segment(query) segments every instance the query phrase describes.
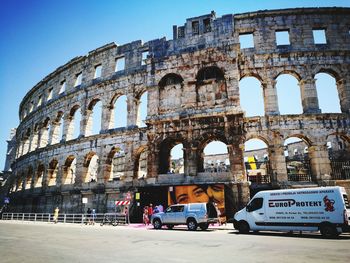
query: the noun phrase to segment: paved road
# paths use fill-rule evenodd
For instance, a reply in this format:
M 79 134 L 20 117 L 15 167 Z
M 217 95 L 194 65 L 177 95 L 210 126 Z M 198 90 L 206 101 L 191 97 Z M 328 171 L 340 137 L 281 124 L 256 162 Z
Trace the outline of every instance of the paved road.
M 288 235 L 280 233 L 271 233 L 244 235 L 238 235 L 235 230 L 225 229 L 218 229 L 203 231 L 190 232 L 183 228 L 179 228 L 172 230 L 155 230 L 135 225 L 131 227 L 123 226 L 94 226 L 78 225 L 0 221 L 0 263 L 15 262 L 65 262 L 69 263 L 74 262 L 94 263 L 103 262 L 126 262 L 130 263 L 149 262 L 155 263 L 192 262 L 274 262 L 349 262 L 350 254 L 350 235 L 346 234 L 335 240 L 323 240 L 319 234 Z

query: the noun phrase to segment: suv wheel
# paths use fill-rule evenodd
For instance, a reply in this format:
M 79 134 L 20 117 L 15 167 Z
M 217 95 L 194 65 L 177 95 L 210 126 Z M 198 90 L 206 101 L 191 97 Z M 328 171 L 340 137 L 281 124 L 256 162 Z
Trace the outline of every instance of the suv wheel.
M 193 219 L 189 219 L 187 223 L 188 230 L 193 231 L 195 231 L 197 228 L 197 224 L 195 220 Z
M 160 220 L 159 219 L 155 219 L 153 222 L 153 225 L 155 229 L 160 229 L 162 226 L 162 224 Z
M 202 223 L 200 225 L 199 223 L 199 227 L 202 229 L 200 230 L 207 230 L 209 226 L 209 224 L 207 223 Z
M 238 230 L 240 234 L 248 234 L 250 230 L 250 228 L 247 222 L 243 221 L 241 221 L 240 223 L 239 221 Z

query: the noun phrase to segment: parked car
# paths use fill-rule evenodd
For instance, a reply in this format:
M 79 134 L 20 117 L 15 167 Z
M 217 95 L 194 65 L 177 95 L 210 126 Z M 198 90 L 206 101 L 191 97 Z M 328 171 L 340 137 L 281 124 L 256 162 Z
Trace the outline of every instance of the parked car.
M 265 230 L 280 231 L 320 231 L 323 237 L 329 238 L 338 236 L 341 232 L 350 232 L 350 206 L 346 191 L 343 187 L 320 187 L 318 188 L 306 188 L 282 190 L 264 191 L 258 192 L 252 199 L 245 208 L 236 213 L 234 217 L 234 227 L 241 233 L 248 233 L 250 230 L 255 231 Z
M 187 225 L 188 230 L 196 230 L 198 226 L 203 230 L 207 229 L 210 223 L 214 223 L 218 222 L 217 211 L 212 203 L 190 203 L 188 204 L 182 204 L 172 205 L 167 208 L 164 212 L 153 214 L 151 218 L 151 222 L 155 229 L 160 229 L 164 225 L 166 225 L 168 229 L 172 229 L 176 225 Z

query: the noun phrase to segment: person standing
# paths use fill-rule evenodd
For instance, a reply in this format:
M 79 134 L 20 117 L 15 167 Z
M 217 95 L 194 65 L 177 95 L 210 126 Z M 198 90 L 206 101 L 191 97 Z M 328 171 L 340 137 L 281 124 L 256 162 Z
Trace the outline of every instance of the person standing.
M 53 218 L 55 225 L 58 221 L 59 209 L 57 206 L 56 209 L 54 211 L 54 218 Z
M 157 207 L 156 205 L 153 211 L 154 214 L 159 213 L 158 205 Z
M 151 217 L 153 213 L 153 205 L 151 202 L 148 208 L 148 217 L 150 223 L 151 221 Z

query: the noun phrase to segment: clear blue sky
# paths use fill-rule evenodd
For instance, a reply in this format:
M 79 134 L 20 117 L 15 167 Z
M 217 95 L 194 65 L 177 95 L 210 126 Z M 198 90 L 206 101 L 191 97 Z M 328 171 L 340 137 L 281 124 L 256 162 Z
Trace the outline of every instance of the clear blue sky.
M 58 1 L 38 0 L 0 0 L 0 118 L 2 127 L 0 131 L 0 171 L 4 166 L 6 151 L 6 142 L 12 127 L 17 127 L 19 123 L 18 108 L 22 99 L 28 91 L 44 77 L 74 57 L 86 54 L 90 51 L 107 43 L 114 42 L 118 44 L 122 44 L 141 39 L 145 41 L 163 37 L 172 38 L 172 25 L 182 25 L 187 18 L 207 14 L 212 10 L 216 11 L 218 17 L 226 14 L 239 13 L 259 10 L 300 7 L 337 6 L 350 7 L 350 0 L 331 1 L 333 0 L 319 1 L 253 0 L 238 1 L 222 0 L 179 0 L 175 1 L 155 0 L 126 1 L 108 0 L 102 1 L 94 0 L 62 0 Z

